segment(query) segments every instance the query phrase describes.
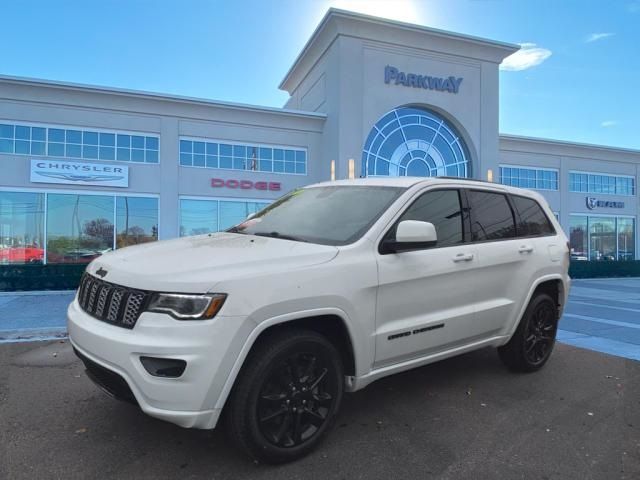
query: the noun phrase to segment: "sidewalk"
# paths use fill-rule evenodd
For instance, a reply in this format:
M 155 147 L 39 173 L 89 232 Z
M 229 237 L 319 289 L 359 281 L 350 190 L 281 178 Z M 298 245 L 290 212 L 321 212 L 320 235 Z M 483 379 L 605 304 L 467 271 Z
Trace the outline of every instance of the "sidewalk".
M 0 343 L 58 338 L 66 336 L 66 309 L 73 299 L 76 291 L 40 291 L 38 292 L 14 292 L 0 293 Z

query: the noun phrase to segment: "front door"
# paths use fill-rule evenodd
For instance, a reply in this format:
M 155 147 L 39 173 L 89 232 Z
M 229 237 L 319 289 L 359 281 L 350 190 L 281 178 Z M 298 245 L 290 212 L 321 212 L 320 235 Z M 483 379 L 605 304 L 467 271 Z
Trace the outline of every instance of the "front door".
M 468 237 L 466 213 L 461 201 L 460 192 L 456 189 L 439 189 L 425 192 L 418 197 L 401 216 L 386 235 L 395 237 L 395 225 L 403 220 L 418 220 L 431 222 L 435 225 L 438 241 L 435 247 L 407 252 L 384 254 L 377 253 L 379 284 L 376 312 L 376 354 L 375 367 L 397 363 L 451 347 L 481 333 L 474 326 L 474 309 L 477 278 L 472 272 L 478 268 L 477 256 L 474 246 L 466 242 Z

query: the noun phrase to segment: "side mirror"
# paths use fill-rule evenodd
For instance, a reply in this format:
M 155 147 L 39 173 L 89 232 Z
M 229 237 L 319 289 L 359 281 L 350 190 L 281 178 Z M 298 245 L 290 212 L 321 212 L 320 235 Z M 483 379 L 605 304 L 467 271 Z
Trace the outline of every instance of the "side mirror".
M 382 253 L 396 253 L 404 251 L 408 251 L 424 249 L 432 247 L 437 244 L 437 236 L 435 227 L 433 223 L 413 220 L 406 220 L 399 223 L 397 227 L 395 240 L 391 239 L 384 241 L 382 247 Z

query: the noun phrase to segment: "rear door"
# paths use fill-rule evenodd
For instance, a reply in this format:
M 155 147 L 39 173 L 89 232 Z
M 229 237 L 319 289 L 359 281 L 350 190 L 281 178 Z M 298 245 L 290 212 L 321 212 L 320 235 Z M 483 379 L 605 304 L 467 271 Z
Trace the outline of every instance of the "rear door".
M 395 239 L 395 228 L 401 220 L 418 220 L 431 222 L 435 226 L 438 239 L 437 246 L 426 249 L 398 253 L 376 254 L 379 274 L 379 284 L 376 311 L 376 367 L 396 363 L 450 347 L 465 342 L 465 338 L 479 334 L 474 324 L 474 306 L 478 277 L 474 272 L 478 267 L 475 249 L 469 242 L 469 229 L 466 211 L 460 191 L 455 189 L 429 190 L 416 198 L 385 235 Z
M 477 189 L 467 189 L 466 193 L 470 208 L 471 230 L 471 238 L 477 250 L 480 273 L 477 288 L 478 298 L 476 320 L 488 334 L 505 334 L 515 320 L 534 280 L 538 274 L 541 262 L 548 262 L 548 253 L 544 240 L 537 232 L 538 227 L 534 227 L 540 219 L 526 197 L 514 197 L 503 192 Z

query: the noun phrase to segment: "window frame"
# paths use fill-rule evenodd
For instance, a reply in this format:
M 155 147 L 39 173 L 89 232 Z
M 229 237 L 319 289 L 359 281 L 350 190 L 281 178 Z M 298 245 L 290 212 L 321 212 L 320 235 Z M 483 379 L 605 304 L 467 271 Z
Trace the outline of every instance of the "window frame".
M 130 130 L 122 130 L 82 125 L 57 124 L 16 120 L 11 120 L 4 118 L 0 118 L 0 124 L 7 124 L 14 127 L 14 153 L 0 152 L 0 155 L 14 155 L 65 159 L 74 162 L 88 161 L 95 162 L 111 162 L 141 165 L 161 165 L 161 133 Z M 23 126 L 31 128 L 45 128 L 45 138 L 41 141 L 44 145 L 44 154 L 15 152 L 15 131 L 17 126 Z M 145 146 L 141 149 L 144 153 L 145 161 L 131 161 L 133 147 L 130 138 L 129 153 L 129 160 L 118 160 L 117 135 L 139 136 L 144 138 Z M 78 157 L 73 156 L 49 154 L 49 142 L 65 146 L 69 144 L 79 146 L 81 153 Z M 56 141 L 50 142 L 49 137 L 51 129 L 64 131 L 64 142 Z M 100 145 L 100 134 L 113 134 L 115 137 L 113 146 Z M 98 133 L 98 143 L 94 145 L 84 143 L 84 132 Z M 83 157 L 82 152 L 85 146 L 98 148 L 98 158 Z M 114 148 L 114 159 L 100 159 L 100 148 Z M 80 143 L 67 142 L 67 131 L 80 131 Z M 146 137 L 156 138 L 158 143 L 157 150 L 146 148 Z M 157 162 L 146 162 L 146 155 L 147 151 L 157 152 Z M 23 140 L 32 143 L 33 139 Z
M 226 139 L 180 135 L 178 138 L 178 166 L 181 168 L 194 168 L 210 170 L 214 171 L 218 170 L 236 172 L 248 172 L 254 174 L 266 174 L 309 177 L 309 165 L 311 164 L 309 156 L 309 148 L 304 146 L 273 144 L 245 141 L 230 140 Z M 305 173 L 288 172 L 284 171 L 279 172 L 274 170 L 274 161 L 283 162 L 283 170 L 286 163 L 284 156 L 282 160 L 275 160 L 273 152 L 271 159 L 272 167 L 272 171 L 233 168 L 233 164 L 235 158 L 239 158 L 234 155 L 233 148 L 230 157 L 232 167 L 220 167 L 220 159 L 221 156 L 219 147 L 222 144 L 239 147 L 254 147 L 259 150 L 256 159 L 259 165 L 261 160 L 260 153 L 260 149 L 265 148 L 273 150 L 288 150 L 294 152 L 294 157 L 293 164 L 295 169 L 295 152 L 305 152 Z M 180 149 L 180 142 L 184 140 L 190 142 L 199 142 L 205 144 L 205 161 L 205 165 L 185 165 L 181 164 L 180 157 L 182 153 Z M 206 157 L 210 155 L 206 153 L 206 144 L 213 143 L 218 144 L 218 153 L 216 155 L 218 159 L 218 167 L 211 167 L 206 165 Z
M 49 264 L 47 261 L 48 225 L 47 217 L 48 213 L 48 194 L 55 194 L 85 195 L 90 196 L 109 196 L 114 198 L 114 210 L 113 208 L 114 230 L 113 249 L 117 251 L 115 230 L 116 220 L 116 197 L 129 197 L 152 198 L 158 199 L 158 214 L 157 221 L 158 237 L 156 241 L 162 240 L 160 233 L 161 231 L 161 220 L 162 216 L 161 209 L 160 194 L 150 193 L 118 192 L 106 190 L 105 191 L 89 190 L 67 189 L 59 189 L 47 188 L 43 189 L 11 187 L 0 187 L 0 192 L 37 193 L 44 195 L 44 208 L 43 229 L 44 243 L 43 241 L 44 258 L 43 265 Z M 54 263 L 52 265 L 60 265 Z
M 576 170 L 569 170 L 568 175 L 568 181 L 569 193 L 604 195 L 609 195 L 627 197 L 634 197 L 637 195 L 638 183 L 636 178 L 634 175 L 611 173 Z M 590 186 L 592 182 L 595 186 L 598 178 L 614 179 L 614 192 L 600 191 L 601 192 L 595 191 Z M 616 191 L 618 183 L 617 181 L 619 178 L 624 179 L 630 179 L 632 182 L 632 193 L 617 193 Z M 572 182 L 572 175 L 585 175 L 585 182 Z M 585 186 L 585 190 L 580 189 L 583 184 Z M 602 190 L 604 191 L 603 184 L 600 184 Z M 574 189 L 574 185 L 578 185 L 578 188 Z
M 560 172 L 558 168 L 550 167 L 538 167 L 526 165 L 506 164 L 498 164 L 499 179 L 499 183 L 503 185 L 518 188 L 525 188 L 542 191 L 560 191 Z M 507 168 L 511 169 L 530 170 L 535 172 L 534 179 L 535 187 L 522 187 L 503 182 L 502 170 Z M 555 184 L 557 188 L 545 188 L 537 186 L 537 172 L 552 172 L 556 174 Z M 509 178 L 513 178 L 510 174 Z
M 534 238 L 552 236 L 556 236 L 557 232 L 553 223 L 550 219 L 546 211 L 542 205 L 535 199 L 531 197 L 524 195 L 510 193 L 508 194 L 509 202 L 512 206 L 512 208 L 518 220 L 515 225 L 516 237 L 513 238 Z M 519 232 L 519 224 L 522 220 L 520 216 L 520 213 L 512 199 L 512 197 L 518 197 L 527 199 L 533 201 L 539 207 L 543 214 L 551 230 L 551 233 L 531 235 L 521 235 Z
M 388 226 L 384 228 L 384 233 L 379 237 L 377 249 L 378 254 L 383 255 L 395 254 L 396 252 L 391 252 L 386 250 L 383 245 L 385 241 L 389 240 L 389 236 L 397 227 L 403 215 L 421 198 L 427 194 L 440 191 L 457 191 L 461 209 L 463 215 L 462 222 L 462 240 L 459 244 L 443 246 L 433 245 L 435 246 L 411 248 L 398 253 L 404 253 L 414 251 L 418 251 L 440 249 L 456 247 L 470 243 L 470 231 L 469 210 L 466 197 L 463 192 L 463 188 L 459 186 L 454 186 L 448 187 L 444 186 L 441 186 L 416 192 L 415 196 L 408 200 L 406 204 L 401 209 L 394 217 Z
M 186 238 L 179 235 L 182 222 L 181 200 L 212 201 L 218 202 L 217 212 L 218 212 L 216 224 L 216 229 L 213 233 L 218 233 L 226 231 L 224 230 L 218 230 L 220 224 L 220 220 L 219 216 L 220 212 L 220 202 L 234 202 L 257 203 L 265 203 L 265 208 L 279 199 L 260 199 L 245 197 L 222 197 L 216 196 L 212 197 L 208 196 L 186 195 L 179 195 L 177 203 L 178 221 L 177 227 L 178 229 L 178 236 L 175 238 Z

